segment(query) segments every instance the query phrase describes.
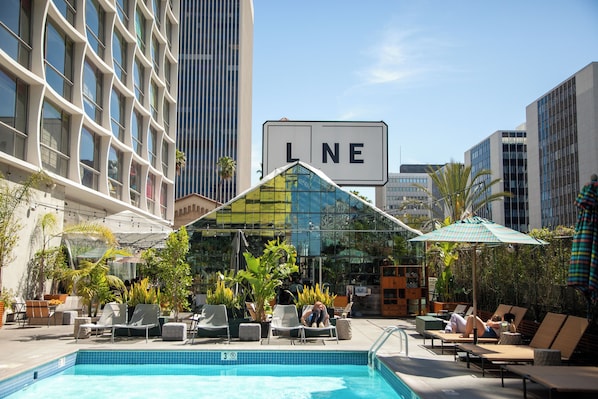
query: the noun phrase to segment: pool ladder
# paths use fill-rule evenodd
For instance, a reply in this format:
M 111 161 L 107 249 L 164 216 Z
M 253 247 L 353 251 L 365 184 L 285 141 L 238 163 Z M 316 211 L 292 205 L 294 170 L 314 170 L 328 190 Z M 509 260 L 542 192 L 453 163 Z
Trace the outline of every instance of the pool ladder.
M 404 328 L 396 326 L 389 326 L 384 329 L 382 333 L 372 345 L 368 352 L 368 365 L 373 368 L 375 359 L 378 351 L 384 344 L 388 339 L 391 336 L 396 332 L 400 333 L 399 349 L 399 353 L 404 353 L 404 355 L 408 357 L 408 338 Z

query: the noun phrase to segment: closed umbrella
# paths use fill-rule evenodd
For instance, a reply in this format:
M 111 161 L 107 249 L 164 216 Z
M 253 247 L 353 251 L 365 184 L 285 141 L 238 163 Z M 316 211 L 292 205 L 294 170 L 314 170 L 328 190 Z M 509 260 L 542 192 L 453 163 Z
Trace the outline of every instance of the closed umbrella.
M 473 314 L 477 316 L 477 300 L 476 273 L 476 252 L 478 244 L 489 244 L 493 245 L 508 244 L 543 245 L 548 243 L 530 236 L 480 217 L 474 216 L 456 222 L 426 234 L 411 239 L 408 241 L 443 242 L 452 242 L 469 243 L 473 245 L 472 285 L 473 309 Z M 477 341 L 477 331 L 474 326 L 474 341 Z
M 591 302 L 598 300 L 598 182 L 598 178 L 594 175 L 591 182 L 585 185 L 580 192 L 576 200 L 576 205 L 579 209 L 578 217 L 572 243 L 571 256 L 568 279 L 568 285 L 580 289 L 586 298 L 588 307 L 588 318 L 590 318 L 590 312 Z

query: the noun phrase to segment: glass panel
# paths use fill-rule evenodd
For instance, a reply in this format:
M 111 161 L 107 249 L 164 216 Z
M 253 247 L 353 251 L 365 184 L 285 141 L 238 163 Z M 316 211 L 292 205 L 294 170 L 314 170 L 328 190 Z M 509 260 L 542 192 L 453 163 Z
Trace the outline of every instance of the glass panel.
M 134 75 L 135 95 L 137 99 L 140 103 L 143 103 L 144 94 L 143 89 L 144 71 L 143 64 L 136 58 L 134 65 Z
M 119 32 L 115 30 L 113 37 L 113 65 L 116 75 L 122 82 L 126 84 L 126 43 L 122 36 Z
M 96 190 L 98 189 L 99 175 L 98 167 L 99 161 L 99 137 L 90 132 L 85 128 L 83 128 L 81 133 L 80 150 L 80 161 L 81 169 L 80 173 L 81 177 L 81 184 L 92 189 Z
M 45 53 L 46 59 L 46 80 L 54 90 L 68 100 L 71 100 L 72 78 L 72 59 L 73 43 L 66 35 L 55 28 L 50 22 L 47 26 Z
M 131 204 L 139 207 L 140 203 L 141 175 L 141 168 L 139 164 L 135 162 L 132 162 L 130 173 L 130 190 Z
M 86 26 L 88 43 L 100 58 L 103 58 L 104 42 L 104 28 L 103 30 L 104 12 L 96 0 L 87 0 L 85 9 L 86 11 Z
M 9 0 L 4 0 L 0 9 L 0 44 L 0 48 L 6 52 L 11 57 L 25 67 L 29 67 L 29 63 L 31 48 L 30 44 L 31 42 L 30 34 L 31 6 L 29 1 Z
M 122 22 L 126 24 L 125 22 L 128 21 L 128 13 L 127 15 L 129 1 L 127 0 L 116 0 L 116 6 L 118 15 Z
M 168 171 L 169 151 L 169 143 L 163 140 L 162 145 L 162 171 L 164 175 L 168 175 Z
M 101 82 L 102 78 L 98 69 L 97 69 L 86 60 L 84 67 L 84 84 L 83 91 L 84 107 L 86 114 L 96 122 L 101 124 L 101 116 L 102 110 L 100 105 L 102 96 L 101 89 Z
M 76 12 L 74 0 L 53 0 L 53 2 L 57 8 L 66 20 L 72 25 L 74 25 L 75 16 Z
M 142 52 L 145 53 L 145 42 L 146 44 L 145 37 L 145 19 L 142 13 L 139 8 L 136 8 L 135 15 L 135 30 L 137 39 L 137 43 Z
M 108 158 L 108 182 L 110 195 L 114 198 L 121 199 L 122 197 L 122 186 L 123 164 L 123 156 L 121 152 L 117 150 L 113 147 L 110 147 Z
M 68 164 L 70 117 L 50 103 L 45 101 L 43 107 L 43 115 L 40 147 L 41 145 L 42 163 L 44 167 L 66 178 L 68 170 Z
M 124 134 L 125 130 L 124 123 L 124 97 L 119 93 L 113 89 L 111 95 L 110 109 L 111 115 L 111 122 L 112 132 L 115 137 L 122 141 L 124 140 Z
M 157 132 L 152 128 L 150 128 L 150 132 L 148 136 L 148 152 L 149 160 L 152 166 L 156 168 L 156 161 L 157 157 L 155 149 L 155 145 L 157 136 Z
M 152 116 L 156 122 L 158 119 L 158 89 L 156 84 L 152 80 L 150 87 L 150 104 Z

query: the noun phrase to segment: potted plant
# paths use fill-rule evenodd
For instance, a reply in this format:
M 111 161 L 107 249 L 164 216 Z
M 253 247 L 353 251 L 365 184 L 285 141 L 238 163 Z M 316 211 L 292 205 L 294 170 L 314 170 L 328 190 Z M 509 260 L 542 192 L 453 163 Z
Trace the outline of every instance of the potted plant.
M 248 299 L 253 302 L 255 310 L 255 317 L 254 321 L 267 323 L 267 317 L 266 308 L 271 300 L 275 299 L 277 288 L 282 285 L 284 280 L 288 279 L 292 273 L 298 272 L 298 267 L 295 263 L 296 257 L 296 249 L 285 241 L 271 240 L 266 244 L 261 256 L 257 257 L 248 252 L 243 253 L 246 260 L 247 265 L 245 270 L 240 270 L 235 277 L 236 281 L 249 287 Z M 269 326 L 262 326 L 262 335 L 264 330 L 268 331 Z
M 337 295 L 329 293 L 329 288 L 322 289 L 316 282 L 315 287 L 304 288 L 302 292 L 298 292 L 297 298 L 295 303 L 298 309 L 299 315 L 301 315 L 303 311 L 304 306 L 313 305 L 316 301 L 320 301 L 327 307 L 330 317 L 333 318 L 334 316 L 334 301 Z
M 160 289 L 151 284 L 148 278 L 145 278 L 131 284 L 129 288 L 124 290 L 123 295 L 123 300 L 127 305 L 127 320 L 130 320 L 135 308 L 137 304 L 161 304 L 161 294 Z M 133 335 L 145 335 L 145 331 L 142 330 L 132 329 L 129 333 Z M 157 327 L 150 330 L 150 335 L 159 335 L 160 329 Z

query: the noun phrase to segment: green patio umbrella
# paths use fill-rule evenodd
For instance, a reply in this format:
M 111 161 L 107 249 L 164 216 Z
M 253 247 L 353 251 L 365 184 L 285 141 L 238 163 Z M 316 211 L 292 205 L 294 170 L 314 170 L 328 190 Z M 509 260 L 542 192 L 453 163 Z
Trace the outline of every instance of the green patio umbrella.
M 473 248 L 472 283 L 473 314 L 477 316 L 477 290 L 475 282 L 476 280 L 476 250 L 478 245 L 486 244 L 489 245 L 512 244 L 537 245 L 543 245 L 548 244 L 547 242 L 530 236 L 480 217 L 475 216 L 469 218 L 463 219 L 444 227 L 411 239 L 408 241 L 441 242 L 455 242 L 472 244 Z M 477 332 L 474 327 L 474 340 L 477 340 Z

